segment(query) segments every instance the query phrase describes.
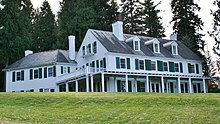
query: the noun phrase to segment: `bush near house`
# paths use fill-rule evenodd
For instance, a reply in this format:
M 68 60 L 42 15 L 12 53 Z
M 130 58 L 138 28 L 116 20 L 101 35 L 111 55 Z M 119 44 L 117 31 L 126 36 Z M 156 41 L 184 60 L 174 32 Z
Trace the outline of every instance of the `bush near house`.
M 81 123 L 106 123 L 110 124 L 121 123 L 178 123 L 184 124 L 195 123 L 209 123 L 216 124 L 220 122 L 220 100 L 219 94 L 170 94 L 148 93 L 0 93 L 0 122 L 7 123 L 51 123 L 74 123 L 72 124 Z

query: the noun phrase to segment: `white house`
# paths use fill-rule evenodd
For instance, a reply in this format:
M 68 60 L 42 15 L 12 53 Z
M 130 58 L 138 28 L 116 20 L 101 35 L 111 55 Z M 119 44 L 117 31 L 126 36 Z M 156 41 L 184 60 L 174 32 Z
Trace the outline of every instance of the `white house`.
M 176 35 L 172 35 L 170 40 L 127 34 L 123 33 L 123 21 L 118 21 L 112 24 L 113 32 L 89 29 L 86 34 L 84 39 L 78 52 L 75 52 L 75 36 L 69 36 L 69 50 L 56 50 L 37 53 L 33 53 L 30 51 L 26 51 L 26 56 L 20 60 L 9 66 L 5 69 L 6 73 L 6 91 L 9 92 L 72 92 L 151 92 L 174 93 L 207 93 L 207 86 L 206 79 L 202 73 L 202 60 L 181 42 L 177 40 Z

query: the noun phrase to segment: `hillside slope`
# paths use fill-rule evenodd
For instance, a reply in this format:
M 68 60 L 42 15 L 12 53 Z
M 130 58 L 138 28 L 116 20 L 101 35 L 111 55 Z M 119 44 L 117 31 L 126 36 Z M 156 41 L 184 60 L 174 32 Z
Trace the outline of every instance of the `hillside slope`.
M 120 123 L 187 123 L 185 124 L 194 123 L 210 123 L 214 124 L 220 123 L 220 94 L 168 94 L 146 93 L 0 93 L 0 123 L 48 123 L 74 123 L 72 124 L 81 123 L 113 123 L 111 124 Z

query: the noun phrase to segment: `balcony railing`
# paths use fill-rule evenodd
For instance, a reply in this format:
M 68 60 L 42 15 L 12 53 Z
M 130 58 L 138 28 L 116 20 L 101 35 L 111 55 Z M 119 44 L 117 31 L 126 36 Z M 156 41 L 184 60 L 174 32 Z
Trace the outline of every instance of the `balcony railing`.
M 89 67 L 87 66 L 86 68 L 80 69 L 73 72 L 62 75 L 57 77 L 57 83 L 63 82 L 67 80 L 75 78 L 89 74 L 100 72 L 106 71 L 106 68 L 99 68 Z

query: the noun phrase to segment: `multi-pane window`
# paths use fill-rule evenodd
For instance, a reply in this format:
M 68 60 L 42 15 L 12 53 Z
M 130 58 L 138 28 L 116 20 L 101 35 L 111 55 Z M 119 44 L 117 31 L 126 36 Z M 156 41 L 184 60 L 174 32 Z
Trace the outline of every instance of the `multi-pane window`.
M 151 70 L 156 70 L 156 62 L 155 61 L 151 61 Z
M 37 69 L 35 70 L 34 71 L 34 79 L 37 79 L 39 76 L 39 70 Z
M 141 70 L 144 70 L 144 60 L 139 60 L 139 67 L 140 65 L 139 69 Z
M 20 81 L 21 79 L 21 72 L 17 72 L 17 81 Z
M 164 71 L 168 71 L 168 63 L 167 62 L 163 62 L 163 67 Z
M 125 59 L 121 58 L 120 61 L 120 68 L 125 69 L 126 67 L 126 63 Z
M 154 46 L 154 51 L 155 53 L 159 53 L 159 43 L 155 43 Z
M 179 72 L 179 65 L 180 64 L 176 63 L 174 64 L 175 70 L 175 72 Z
M 48 77 L 53 77 L 53 68 L 51 67 L 49 68 L 48 69 Z
M 177 46 L 175 45 L 173 45 L 172 48 L 173 55 L 177 55 Z
M 195 73 L 195 65 L 193 64 L 188 63 L 188 72 L 191 73 Z
M 134 50 L 137 51 L 139 50 L 139 41 L 134 41 Z
M 93 53 L 96 54 L 97 52 L 97 45 L 96 40 L 93 44 Z
M 87 47 L 87 54 L 90 54 L 91 52 L 91 44 L 88 44 Z

